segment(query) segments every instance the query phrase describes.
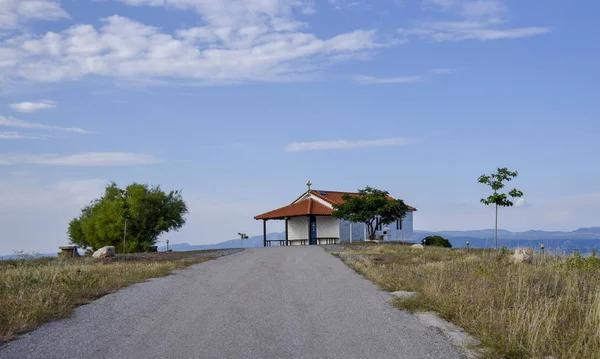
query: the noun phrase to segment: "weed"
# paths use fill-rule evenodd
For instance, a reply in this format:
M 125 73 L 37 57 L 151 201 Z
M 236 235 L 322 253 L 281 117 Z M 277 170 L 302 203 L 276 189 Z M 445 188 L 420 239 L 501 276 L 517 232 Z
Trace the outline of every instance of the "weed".
M 183 259 L 164 261 L 118 261 L 108 262 L 98 261 L 91 258 L 39 258 L 29 255 L 22 255 L 20 259 L 9 261 L 0 261 L 0 342 L 8 340 L 18 334 L 32 329 L 45 322 L 69 316 L 75 307 L 134 283 L 146 280 L 150 278 L 167 275 L 170 271 L 210 259 L 206 258 Z
M 388 291 L 416 291 L 420 293 L 417 297 L 396 299 L 394 305 L 413 311 L 433 310 L 478 338 L 489 350 L 491 357 L 519 358 L 600 358 L 600 259 L 595 256 L 583 257 L 578 254 L 568 257 L 549 255 L 534 255 L 533 264 L 512 264 L 507 260 L 510 254 L 508 250 L 495 251 L 471 249 L 447 249 L 427 247 L 424 251 L 400 246 L 379 245 L 375 246 L 351 246 L 338 255 L 353 268 Z M 377 260 L 384 254 L 386 261 Z

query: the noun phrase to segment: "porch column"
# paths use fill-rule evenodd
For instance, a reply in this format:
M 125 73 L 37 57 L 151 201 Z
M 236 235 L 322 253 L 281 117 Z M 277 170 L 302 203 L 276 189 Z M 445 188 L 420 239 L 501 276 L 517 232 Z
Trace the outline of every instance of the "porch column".
M 309 246 L 311 243 L 311 217 L 309 214 L 308 219 L 308 227 L 307 225 L 308 230 L 307 243 Z
M 289 239 L 288 224 L 289 218 L 286 217 L 285 220 L 285 234 L 286 246 L 289 246 Z
M 267 240 L 266 225 L 267 221 L 265 218 L 263 221 L 263 243 L 265 248 L 267 245 Z

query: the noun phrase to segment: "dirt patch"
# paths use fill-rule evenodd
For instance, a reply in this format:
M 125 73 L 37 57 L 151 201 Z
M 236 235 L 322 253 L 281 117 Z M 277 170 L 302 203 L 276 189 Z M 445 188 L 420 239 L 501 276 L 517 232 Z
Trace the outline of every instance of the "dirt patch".
M 237 249 L 228 249 L 208 250 L 192 251 L 170 252 L 140 253 L 122 255 L 118 255 L 114 257 L 106 258 L 102 258 L 101 261 L 106 263 L 138 261 L 141 262 L 160 262 L 165 261 L 188 260 L 192 260 L 202 258 L 215 258 L 236 253 L 244 250 L 239 248 Z

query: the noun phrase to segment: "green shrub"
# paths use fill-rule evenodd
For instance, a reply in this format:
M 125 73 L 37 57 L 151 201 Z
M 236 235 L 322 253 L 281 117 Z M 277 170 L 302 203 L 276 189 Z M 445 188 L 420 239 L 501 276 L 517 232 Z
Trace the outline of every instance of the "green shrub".
M 436 235 L 437 236 L 429 236 L 423 239 L 423 245 L 428 246 L 435 246 L 448 248 L 452 248 L 452 246 L 450 242 L 446 239 L 440 236 Z
M 511 252 L 506 246 L 503 246 L 500 250 L 499 252 L 498 250 L 497 259 L 498 261 L 502 261 L 507 260 Z
M 595 256 L 595 252 L 590 256 L 586 258 L 582 257 L 579 251 L 574 251 L 572 255 L 562 263 L 560 265 L 561 267 L 569 269 L 596 269 L 600 268 L 600 258 Z

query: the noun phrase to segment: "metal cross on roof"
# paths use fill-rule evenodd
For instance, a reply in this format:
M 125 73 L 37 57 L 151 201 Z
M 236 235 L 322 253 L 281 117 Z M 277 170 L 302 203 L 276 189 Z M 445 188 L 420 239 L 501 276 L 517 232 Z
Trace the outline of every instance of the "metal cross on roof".
M 312 184 L 310 180 L 309 180 L 306 185 L 307 185 L 309 192 L 311 189 Z

